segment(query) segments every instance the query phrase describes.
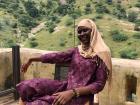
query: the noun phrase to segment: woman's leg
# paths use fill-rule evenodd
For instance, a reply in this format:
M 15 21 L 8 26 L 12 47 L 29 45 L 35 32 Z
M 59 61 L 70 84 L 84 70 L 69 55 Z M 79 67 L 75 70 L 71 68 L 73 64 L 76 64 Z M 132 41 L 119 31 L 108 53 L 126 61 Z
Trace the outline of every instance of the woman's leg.
M 50 96 L 49 95 L 51 96 L 54 92 L 62 91 L 65 90 L 67 83 L 66 81 L 61 82 L 56 80 L 44 79 L 34 79 L 30 80 L 27 80 L 22 82 L 17 85 L 17 89 L 19 93 L 22 100 L 23 101 L 27 102 L 31 102 L 36 100 L 41 97 L 46 95 Z
M 50 96 L 45 96 L 43 97 L 42 97 L 38 99 L 31 102 L 26 102 L 26 103 L 21 100 L 23 99 L 19 98 L 19 102 L 18 105 L 52 105 L 48 103 L 52 103 L 54 99 L 54 97 L 52 96 L 48 97 Z M 47 101 L 45 101 L 46 98 Z
M 21 99 L 20 97 L 19 101 L 19 105 L 26 105 Z

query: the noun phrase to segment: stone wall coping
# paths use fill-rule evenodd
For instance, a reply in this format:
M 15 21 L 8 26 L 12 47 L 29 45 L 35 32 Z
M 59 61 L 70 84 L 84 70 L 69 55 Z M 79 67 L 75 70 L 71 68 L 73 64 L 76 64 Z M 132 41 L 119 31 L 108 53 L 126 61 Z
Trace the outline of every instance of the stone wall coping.
M 112 58 L 112 64 L 117 66 L 130 67 L 140 68 L 140 60 L 138 59 L 128 59 L 116 58 Z M 139 70 L 140 70 L 140 69 L 139 68 Z
M 112 61 L 113 65 L 127 67 L 131 67 L 140 68 L 140 59 L 135 59 L 137 60 L 132 59 L 128 59 L 116 58 L 112 58 Z M 42 54 L 46 53 L 59 52 L 57 51 L 49 51 L 37 49 L 27 48 L 20 48 L 20 52 L 24 53 L 24 52 L 28 53 L 26 52 L 33 53 L 37 53 Z M 0 48 L 0 53 L 3 52 L 11 52 L 12 50 L 12 48 Z

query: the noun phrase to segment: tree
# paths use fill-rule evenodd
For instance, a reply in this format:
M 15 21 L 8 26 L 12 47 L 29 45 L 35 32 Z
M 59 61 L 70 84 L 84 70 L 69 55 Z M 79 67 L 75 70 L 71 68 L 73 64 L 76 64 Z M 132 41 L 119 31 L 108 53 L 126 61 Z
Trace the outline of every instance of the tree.
M 46 25 L 47 29 L 50 33 L 54 32 L 54 27 L 55 29 L 56 25 L 53 21 L 49 20 L 51 21 L 47 21 L 45 25 Z
M 84 9 L 85 11 L 85 14 L 89 14 L 92 13 L 92 9 L 90 4 L 89 3 L 87 4 L 86 5 Z
M 36 18 L 34 17 L 39 17 L 40 13 L 39 15 L 39 11 L 36 7 L 36 5 L 34 1 L 32 1 L 28 0 L 28 1 L 24 3 L 24 5 L 26 9 L 26 10 L 30 16 Z
M 52 8 L 53 6 L 53 1 L 51 0 L 47 0 L 47 4 L 46 7 L 48 8 Z
M 73 9 L 73 13 L 70 14 L 70 16 L 74 19 L 75 19 L 81 16 L 82 14 L 81 9 L 78 7 L 74 7 Z
M 21 24 L 23 24 L 23 26 L 31 28 L 36 26 L 37 24 L 37 23 L 34 19 L 27 15 L 23 15 L 18 19 Z
M 69 9 L 68 4 L 66 4 L 62 6 L 62 5 L 59 6 L 57 11 L 58 11 L 59 14 L 63 16 L 67 14 L 68 14 L 68 9 L 69 11 L 68 7 Z
M 100 2 L 96 4 L 95 7 L 97 13 L 109 13 L 110 12 L 105 5 L 102 5 L 104 4 Z
M 58 13 L 63 16 L 67 14 L 71 14 L 69 15 L 73 14 L 75 7 L 74 3 L 75 5 L 75 0 L 67 0 L 67 2 L 68 3 L 64 4 L 59 3 L 57 10 Z
M 8 5 L 8 8 L 12 8 L 13 10 L 14 11 L 18 9 L 19 7 L 18 3 L 12 3 Z
M 118 5 L 117 3 L 116 8 L 113 9 L 113 15 L 117 16 L 119 19 L 126 18 L 127 17 L 126 12 L 126 11 L 119 3 Z

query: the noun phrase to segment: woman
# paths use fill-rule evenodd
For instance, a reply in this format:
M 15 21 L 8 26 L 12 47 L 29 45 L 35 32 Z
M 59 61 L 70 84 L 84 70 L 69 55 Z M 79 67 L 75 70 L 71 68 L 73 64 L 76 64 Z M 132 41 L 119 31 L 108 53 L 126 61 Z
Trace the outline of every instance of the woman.
M 37 79 L 27 80 L 22 82 L 17 85 L 17 89 L 21 97 L 21 99 L 24 103 L 24 105 L 93 105 L 94 94 L 98 93 L 99 92 L 104 88 L 107 78 L 110 79 L 111 75 L 111 60 L 110 51 L 109 49 L 102 39 L 100 34 L 97 29 L 95 24 L 92 20 L 88 19 L 83 19 L 83 20 L 79 22 L 77 29 L 77 36 L 81 43 L 82 44 L 75 48 L 73 48 L 65 52 L 61 52 L 55 53 L 45 54 L 39 57 L 34 58 L 30 58 L 27 63 L 22 66 L 21 69 L 24 72 L 26 72 L 29 66 L 33 61 L 45 63 L 70 63 L 67 80 L 63 81 L 59 81 L 46 79 Z

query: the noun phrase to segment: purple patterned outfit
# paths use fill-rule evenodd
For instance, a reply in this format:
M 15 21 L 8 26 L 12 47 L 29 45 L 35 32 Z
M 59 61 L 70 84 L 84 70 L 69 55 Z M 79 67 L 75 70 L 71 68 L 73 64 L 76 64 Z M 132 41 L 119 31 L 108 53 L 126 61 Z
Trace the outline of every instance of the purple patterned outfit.
M 22 100 L 26 102 L 26 105 L 52 105 L 52 104 L 55 97 L 51 95 L 56 92 L 63 91 L 71 89 L 85 86 L 89 86 L 91 89 L 93 93 L 97 93 L 101 91 L 104 87 L 106 82 L 107 76 L 106 70 L 106 66 L 105 64 L 97 55 L 92 58 L 85 58 L 79 54 L 78 48 L 73 48 L 65 52 L 51 53 L 42 55 L 41 58 L 42 62 L 45 63 L 70 63 L 70 65 L 68 73 L 67 80 L 63 81 L 54 80 L 46 79 L 37 79 L 27 80 L 22 82 L 17 85 L 17 89 L 22 99 Z M 86 105 L 84 104 L 88 101 L 91 103 L 88 105 L 93 105 L 93 98 L 94 94 L 89 94 L 91 95 L 85 95 L 77 97 L 79 98 L 74 98 L 69 102 L 65 105 Z

